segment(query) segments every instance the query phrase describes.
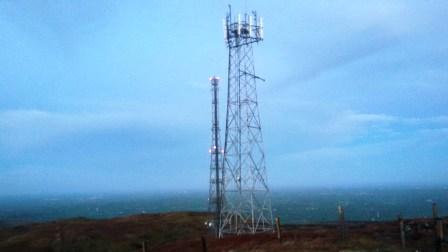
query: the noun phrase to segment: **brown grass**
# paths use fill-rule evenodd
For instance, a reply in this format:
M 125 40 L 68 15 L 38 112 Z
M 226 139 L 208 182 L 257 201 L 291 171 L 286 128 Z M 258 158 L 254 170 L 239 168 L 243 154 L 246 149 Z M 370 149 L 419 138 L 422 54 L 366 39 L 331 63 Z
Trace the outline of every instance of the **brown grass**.
M 407 234 L 407 250 L 401 250 L 398 222 L 352 223 L 347 224 L 344 239 L 337 226 L 329 224 L 325 225 L 287 225 L 283 227 L 282 240 L 278 241 L 273 233 L 253 235 L 227 236 L 220 240 L 216 239 L 207 230 L 203 223 L 211 217 L 204 213 L 183 213 L 149 214 L 102 220 L 93 220 L 82 218 L 35 224 L 0 229 L 0 251 L 138 251 L 142 251 L 142 242 L 146 241 L 149 247 L 149 251 L 202 251 L 201 236 L 206 238 L 208 251 L 251 251 L 255 252 L 268 251 L 343 251 L 348 252 L 361 251 L 434 251 L 434 234 L 431 226 L 432 221 L 423 219 L 406 221 L 413 230 Z

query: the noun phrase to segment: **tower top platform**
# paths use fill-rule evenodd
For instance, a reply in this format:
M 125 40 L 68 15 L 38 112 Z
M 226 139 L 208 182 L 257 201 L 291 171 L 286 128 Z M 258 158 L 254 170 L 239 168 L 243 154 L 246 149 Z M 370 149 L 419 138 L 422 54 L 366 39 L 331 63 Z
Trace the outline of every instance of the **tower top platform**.
M 230 48 L 231 47 L 262 41 L 264 34 L 263 19 L 262 17 L 258 17 L 255 11 L 252 12 L 252 15 L 244 14 L 239 14 L 235 17 L 232 17 L 231 10 L 230 10 L 226 17 L 223 21 L 224 33 L 224 39 Z

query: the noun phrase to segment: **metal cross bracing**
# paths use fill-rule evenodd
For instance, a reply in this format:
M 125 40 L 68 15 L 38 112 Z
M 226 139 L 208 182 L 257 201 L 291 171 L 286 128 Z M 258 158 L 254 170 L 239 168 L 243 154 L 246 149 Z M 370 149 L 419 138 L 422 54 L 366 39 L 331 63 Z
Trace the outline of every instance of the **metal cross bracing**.
M 219 237 L 229 233 L 233 234 L 267 232 L 273 230 L 273 223 L 270 194 L 267 181 L 263 142 L 257 97 L 256 80 L 264 80 L 255 74 L 253 51 L 253 45 L 263 40 L 263 26 L 262 19 L 257 17 L 255 12 L 251 15 L 238 15 L 236 19 L 232 19 L 230 10 L 224 22 L 225 39 L 228 47 L 228 81 L 227 106 L 223 166 L 222 207 L 220 214 Z

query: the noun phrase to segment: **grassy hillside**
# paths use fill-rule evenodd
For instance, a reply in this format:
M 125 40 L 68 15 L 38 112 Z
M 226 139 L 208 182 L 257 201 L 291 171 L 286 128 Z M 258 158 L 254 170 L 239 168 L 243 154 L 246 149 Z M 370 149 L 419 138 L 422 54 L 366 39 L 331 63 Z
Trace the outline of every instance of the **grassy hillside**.
M 142 242 L 146 241 L 148 251 L 202 251 L 201 235 L 205 237 L 209 251 L 337 251 L 434 251 L 434 235 L 431 220 L 408 220 L 407 248 L 402 250 L 398 222 L 348 223 L 343 237 L 337 225 L 290 225 L 283 226 L 282 241 L 277 240 L 275 234 L 248 235 L 229 237 L 218 240 L 208 233 L 203 223 L 210 217 L 203 213 L 166 213 L 164 214 L 149 214 L 102 220 L 93 220 L 81 218 L 44 223 L 24 225 L 11 228 L 0 228 L 0 251 L 138 251 L 142 251 Z
M 105 220 L 92 220 L 81 218 L 45 223 L 28 225 L 5 229 L 0 230 L 0 251 L 141 251 L 141 242 L 147 241 L 150 247 L 157 247 L 174 240 L 185 240 L 192 239 L 205 233 L 204 224 L 207 218 L 206 214 L 196 213 L 170 213 L 166 214 L 137 215 L 128 217 Z

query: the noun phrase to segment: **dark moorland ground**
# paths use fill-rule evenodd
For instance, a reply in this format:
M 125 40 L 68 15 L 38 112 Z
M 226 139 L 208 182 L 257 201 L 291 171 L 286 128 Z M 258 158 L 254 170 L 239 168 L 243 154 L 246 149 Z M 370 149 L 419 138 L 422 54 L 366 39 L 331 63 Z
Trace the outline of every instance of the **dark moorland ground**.
M 346 251 L 435 251 L 435 240 L 433 228 L 433 219 L 422 219 L 406 220 L 406 249 L 401 249 L 400 230 L 398 221 L 384 222 L 354 222 L 346 223 L 345 234 L 343 238 L 338 226 L 334 224 L 298 225 L 286 225 L 282 227 L 282 240 L 278 241 L 275 234 L 248 235 L 232 237 L 229 236 L 219 240 L 215 239 L 207 230 L 204 223 L 209 217 L 206 213 L 181 212 L 181 213 L 147 214 L 103 220 L 94 220 L 81 218 L 0 228 L 0 251 L 4 252 L 13 251 L 142 251 L 142 242 L 146 241 L 147 251 L 203 251 L 201 236 L 206 240 L 208 251 L 258 251 Z M 445 247 L 438 251 L 448 251 Z

